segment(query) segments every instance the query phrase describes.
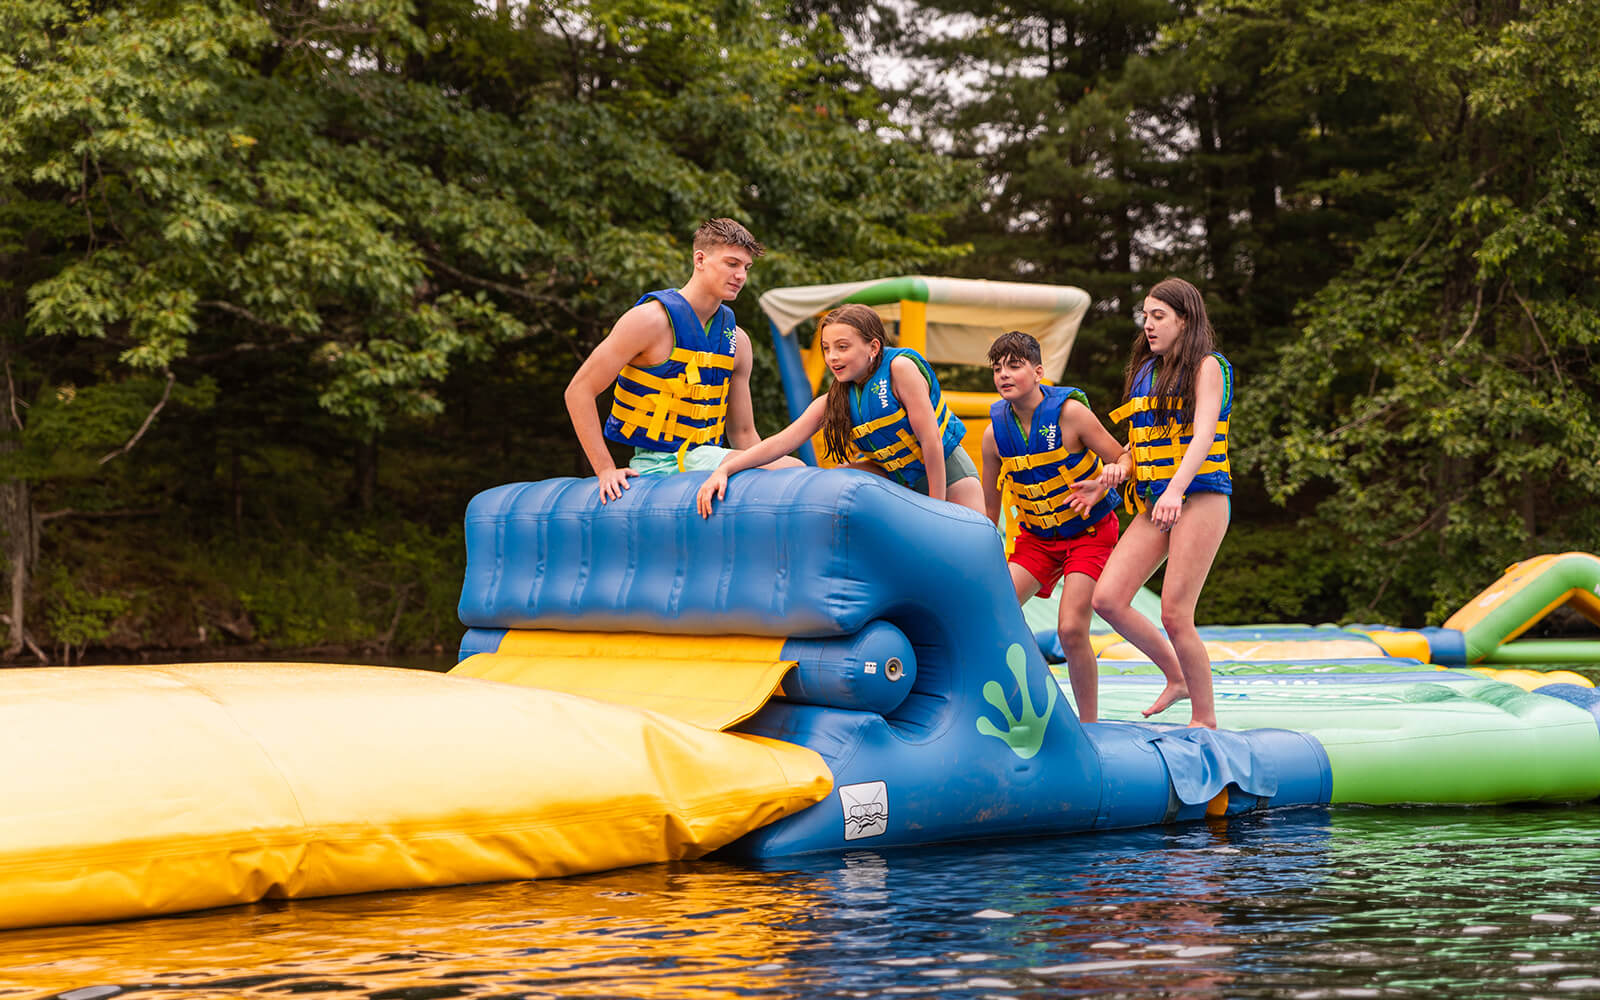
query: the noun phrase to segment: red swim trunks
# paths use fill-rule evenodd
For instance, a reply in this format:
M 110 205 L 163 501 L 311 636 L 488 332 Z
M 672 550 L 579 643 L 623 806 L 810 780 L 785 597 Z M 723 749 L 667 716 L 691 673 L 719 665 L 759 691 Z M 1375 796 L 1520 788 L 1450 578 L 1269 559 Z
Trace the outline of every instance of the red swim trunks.
M 1114 511 L 1080 535 L 1064 539 L 1043 539 L 1024 529 L 1018 533 L 1009 561 L 1022 567 L 1041 584 L 1038 596 L 1049 597 L 1058 581 L 1066 574 L 1077 572 L 1098 580 L 1119 535 L 1119 521 Z

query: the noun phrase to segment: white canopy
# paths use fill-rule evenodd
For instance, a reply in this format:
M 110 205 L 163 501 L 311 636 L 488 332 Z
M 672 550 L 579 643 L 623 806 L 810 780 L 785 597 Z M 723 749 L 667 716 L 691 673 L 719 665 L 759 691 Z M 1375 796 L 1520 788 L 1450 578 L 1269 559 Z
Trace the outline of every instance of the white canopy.
M 899 321 L 901 301 L 926 303 L 926 358 L 939 363 L 986 365 L 988 345 L 1000 334 L 1013 329 L 1029 333 L 1040 342 L 1046 378 L 1059 383 L 1082 319 L 1090 304 L 1089 294 L 1077 287 L 927 276 L 904 276 L 863 281 L 773 289 L 760 296 L 759 304 L 782 334 L 789 334 L 800 323 L 848 300 L 873 306 L 887 322 Z

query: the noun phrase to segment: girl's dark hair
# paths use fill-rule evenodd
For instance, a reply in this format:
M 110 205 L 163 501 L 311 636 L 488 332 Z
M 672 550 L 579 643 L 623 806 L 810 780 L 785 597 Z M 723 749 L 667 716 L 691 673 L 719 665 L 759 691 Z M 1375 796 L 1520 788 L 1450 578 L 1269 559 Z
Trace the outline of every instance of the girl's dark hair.
M 1157 363 L 1152 395 L 1160 399 L 1176 397 L 1183 399 L 1181 410 L 1177 415 L 1180 424 L 1192 423 L 1195 406 L 1194 388 L 1201 362 L 1215 351 L 1215 333 L 1207 314 L 1203 296 L 1194 285 L 1180 278 L 1168 277 L 1151 288 L 1148 295 L 1171 307 L 1183 324 L 1182 332 L 1175 349 Z M 1141 327 L 1136 337 L 1128 364 L 1125 369 L 1123 399 L 1128 401 L 1141 371 L 1155 357 Z
M 826 456 L 831 460 L 840 463 L 845 462 L 853 423 L 849 398 L 850 383 L 835 381 L 829 388 L 824 412 L 823 433 Z M 833 324 L 842 324 L 854 328 L 869 345 L 875 340 L 878 344 L 877 362 L 868 374 L 869 379 L 883 360 L 887 337 L 882 319 L 873 308 L 860 304 L 848 304 L 832 309 L 818 324 L 817 335 L 820 339 L 825 328 Z

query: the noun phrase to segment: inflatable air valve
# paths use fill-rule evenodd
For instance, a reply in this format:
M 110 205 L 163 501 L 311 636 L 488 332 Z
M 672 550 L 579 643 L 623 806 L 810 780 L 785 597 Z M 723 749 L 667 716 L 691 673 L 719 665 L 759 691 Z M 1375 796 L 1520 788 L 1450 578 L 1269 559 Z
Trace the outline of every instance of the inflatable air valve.
M 785 642 L 780 656 L 796 661 L 797 666 L 783 680 L 780 694 L 787 700 L 803 704 L 869 711 L 886 716 L 901 705 L 916 684 L 916 658 L 911 642 L 900 629 L 885 621 L 875 619 L 850 636 L 815 639 L 790 639 Z

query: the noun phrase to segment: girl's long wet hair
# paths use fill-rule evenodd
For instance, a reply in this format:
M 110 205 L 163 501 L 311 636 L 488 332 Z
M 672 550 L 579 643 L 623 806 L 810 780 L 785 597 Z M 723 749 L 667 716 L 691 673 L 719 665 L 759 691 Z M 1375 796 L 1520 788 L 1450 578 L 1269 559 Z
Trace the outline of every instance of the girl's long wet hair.
M 823 433 L 826 456 L 831 460 L 840 463 L 845 462 L 853 423 L 850 404 L 850 383 L 836 381 L 829 387 L 824 412 Z M 821 337 L 824 329 L 831 324 L 842 324 L 854 328 L 869 346 L 875 341 L 878 345 L 877 362 L 868 374 L 869 380 L 882 363 L 887 342 L 886 330 L 879 314 L 869 306 L 858 304 L 847 304 L 836 308 L 823 317 L 817 328 L 817 337 Z
M 1177 397 L 1182 399 L 1181 411 L 1177 414 L 1180 424 L 1192 423 L 1195 409 L 1195 386 L 1201 362 L 1215 351 L 1216 335 L 1207 314 L 1202 294 L 1194 285 L 1180 278 L 1168 277 L 1151 288 L 1148 295 L 1168 305 L 1182 321 L 1183 328 L 1175 349 L 1158 362 L 1151 394 L 1160 399 Z M 1124 373 L 1124 401 L 1130 399 L 1141 370 L 1156 358 L 1141 327 L 1134 342 L 1132 352 Z

